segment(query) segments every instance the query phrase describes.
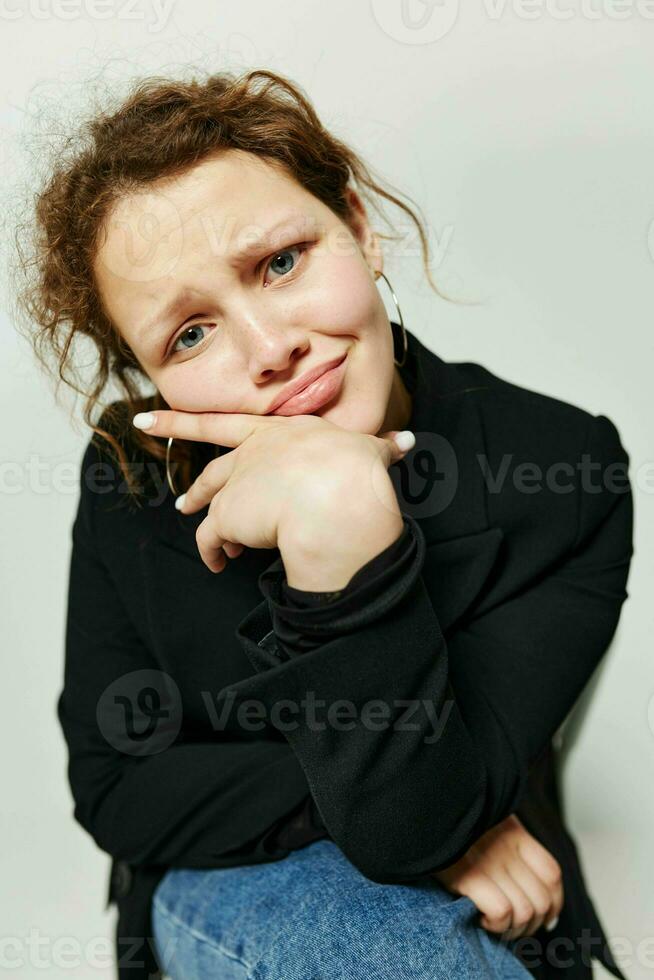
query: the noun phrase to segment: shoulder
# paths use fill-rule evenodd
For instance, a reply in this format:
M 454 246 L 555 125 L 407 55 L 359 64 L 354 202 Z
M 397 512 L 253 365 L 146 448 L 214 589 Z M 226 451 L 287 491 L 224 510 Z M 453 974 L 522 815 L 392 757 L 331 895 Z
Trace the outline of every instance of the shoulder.
M 118 399 L 111 402 L 103 409 L 94 429 L 88 436 L 81 463 L 81 495 L 96 508 L 104 509 L 120 504 L 132 509 L 139 509 L 139 501 L 147 497 L 155 487 L 153 480 L 153 468 L 160 469 L 160 464 L 145 449 L 131 423 L 132 412 L 127 399 Z M 143 398 L 139 403 L 138 410 L 148 410 L 153 407 L 154 396 Z
M 535 462 L 538 458 L 574 462 L 585 452 L 600 455 L 609 462 L 613 459 L 629 462 L 629 457 L 615 421 L 603 413 L 596 414 L 571 402 L 518 384 L 500 376 L 479 363 L 467 361 L 452 365 L 460 376 L 463 387 L 475 390 L 481 420 L 489 447 L 519 453 L 527 453 Z
M 478 457 L 480 478 L 484 481 L 487 511 L 490 523 L 502 527 L 513 548 L 519 541 L 522 554 L 526 551 L 545 564 L 580 544 L 617 510 L 621 513 L 619 531 L 628 547 L 632 504 L 629 471 L 630 459 L 616 423 L 606 414 L 595 414 L 573 403 L 520 385 L 503 378 L 476 362 L 461 362 L 454 365 L 461 382 L 461 390 L 469 391 L 477 406 L 483 451 Z

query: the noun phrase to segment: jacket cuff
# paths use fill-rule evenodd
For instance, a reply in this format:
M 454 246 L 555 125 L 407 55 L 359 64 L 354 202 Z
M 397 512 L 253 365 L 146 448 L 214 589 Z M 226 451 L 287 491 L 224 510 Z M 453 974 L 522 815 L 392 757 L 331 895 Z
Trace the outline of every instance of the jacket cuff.
M 286 583 L 284 567 L 281 558 L 262 573 L 258 580 L 259 589 L 266 600 L 277 649 L 285 660 L 313 649 L 330 639 L 357 628 L 379 617 L 395 605 L 410 588 L 423 567 L 426 547 L 423 531 L 410 515 L 403 515 L 404 527 L 399 538 L 355 573 L 345 589 L 332 593 L 308 593 L 289 587 Z M 294 594 L 300 597 L 301 604 L 293 605 Z
M 312 608 L 327 602 L 333 602 L 342 597 L 355 592 L 364 584 L 377 577 L 388 568 L 394 566 L 410 545 L 412 541 L 411 527 L 407 521 L 403 521 L 403 528 L 399 537 L 376 556 L 371 559 L 356 572 L 344 588 L 333 591 L 323 591 L 319 592 L 302 590 L 289 586 L 285 578 L 283 578 L 280 591 L 283 605 L 289 609 Z

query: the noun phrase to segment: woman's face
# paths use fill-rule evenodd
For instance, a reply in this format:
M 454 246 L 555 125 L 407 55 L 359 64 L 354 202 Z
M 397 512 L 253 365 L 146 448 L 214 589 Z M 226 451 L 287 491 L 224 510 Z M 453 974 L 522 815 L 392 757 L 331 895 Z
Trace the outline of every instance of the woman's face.
M 306 372 L 345 356 L 344 364 L 330 376 L 332 382 L 312 389 L 321 405 L 291 403 L 276 414 L 316 414 L 344 428 L 373 434 L 405 425 L 410 413 L 410 398 L 394 366 L 392 332 L 374 277 L 382 268 L 377 236 L 371 233 L 359 196 L 350 189 L 351 225 L 345 223 L 280 168 L 249 153 L 228 150 L 199 164 L 173 181 L 157 182 L 150 190 L 123 197 L 108 217 L 94 263 L 94 274 L 105 311 L 167 404 L 176 410 L 266 414 L 283 389 Z

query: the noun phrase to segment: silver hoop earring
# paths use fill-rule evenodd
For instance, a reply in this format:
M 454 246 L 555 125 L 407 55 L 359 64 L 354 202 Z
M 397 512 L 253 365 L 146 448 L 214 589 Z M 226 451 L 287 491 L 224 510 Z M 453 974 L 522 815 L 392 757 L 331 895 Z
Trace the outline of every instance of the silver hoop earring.
M 170 472 L 169 463 L 169 459 L 170 449 L 173 442 L 174 437 L 169 437 L 167 445 L 166 454 L 166 472 L 168 484 L 173 495 L 173 496 L 177 496 Z
M 403 353 L 400 361 L 394 358 L 394 364 L 398 367 L 405 365 L 408 348 L 407 335 L 398 301 L 394 291 L 388 278 L 381 270 L 376 274 L 375 279 L 376 279 L 380 276 L 384 278 L 390 291 L 397 310 L 399 320 L 399 324 L 402 330 L 402 337 Z M 393 332 L 392 323 L 391 323 L 391 329 Z

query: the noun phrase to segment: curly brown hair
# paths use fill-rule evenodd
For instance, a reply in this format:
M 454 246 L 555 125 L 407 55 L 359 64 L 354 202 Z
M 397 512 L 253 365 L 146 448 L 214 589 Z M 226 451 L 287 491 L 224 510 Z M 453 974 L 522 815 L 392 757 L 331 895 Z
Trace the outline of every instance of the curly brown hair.
M 138 80 L 117 109 L 96 111 L 68 138 L 37 194 L 30 218 L 16 229 L 15 243 L 21 282 L 17 290 L 16 319 L 26 323 L 26 334 L 41 365 L 47 372 L 82 396 L 84 421 L 100 439 L 111 446 L 130 493 L 137 497 L 145 490 L 135 482 L 126 447 L 164 463 L 167 443 L 130 425 L 135 412 L 169 408 L 160 393 L 142 394 L 141 382 L 148 377 L 104 310 L 93 274 L 93 260 L 104 222 L 119 199 L 164 178 L 175 178 L 214 153 L 231 148 L 246 151 L 282 166 L 298 182 L 346 222 L 350 213 L 345 191 L 350 179 L 388 224 L 388 220 L 374 198 L 375 193 L 401 208 L 417 227 L 425 271 L 431 287 L 446 300 L 431 278 L 428 240 L 423 225 L 412 209 L 372 177 L 372 169 L 348 146 L 325 129 L 301 88 L 275 72 L 258 69 L 238 75 L 228 72 L 211 75 L 204 80 L 181 81 L 155 77 Z M 170 461 L 186 487 L 193 478 L 197 444 L 175 439 Z M 83 334 L 90 338 L 98 362 L 92 382 L 83 383 L 76 364 L 75 345 Z M 113 380 L 124 397 L 105 407 L 97 424 L 92 419 L 102 394 Z M 399 236 L 379 234 L 380 238 L 393 239 Z

